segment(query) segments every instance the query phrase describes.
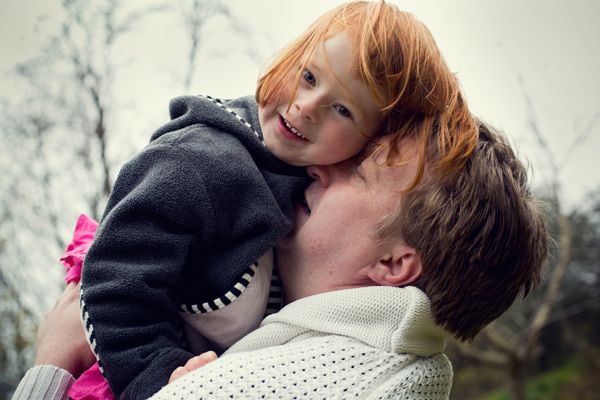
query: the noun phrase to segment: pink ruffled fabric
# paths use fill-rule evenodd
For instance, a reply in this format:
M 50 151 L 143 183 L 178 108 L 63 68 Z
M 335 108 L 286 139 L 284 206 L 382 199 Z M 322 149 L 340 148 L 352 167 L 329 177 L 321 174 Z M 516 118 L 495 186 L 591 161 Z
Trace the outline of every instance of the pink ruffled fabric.
M 83 373 L 74 383 L 69 392 L 69 398 L 76 400 L 116 400 L 107 382 L 103 377 L 96 362 L 92 367 Z
M 96 221 L 82 214 L 79 218 L 77 222 L 72 242 L 68 246 L 65 254 L 60 259 L 67 270 L 64 280 L 68 283 L 72 281 L 78 282 L 81 278 L 82 264 L 88 249 L 92 242 L 98 225 Z M 100 371 L 98 364 L 96 363 L 76 380 L 69 392 L 69 398 L 76 400 L 114 400 L 115 398 L 107 382 L 103 377 Z
M 98 224 L 96 221 L 82 214 L 79 218 L 77 222 L 72 242 L 68 245 L 66 253 L 59 259 L 67 269 L 66 275 L 64 279 L 67 283 L 74 281 L 78 282 L 80 280 L 83 261 L 89 247 L 93 240 Z

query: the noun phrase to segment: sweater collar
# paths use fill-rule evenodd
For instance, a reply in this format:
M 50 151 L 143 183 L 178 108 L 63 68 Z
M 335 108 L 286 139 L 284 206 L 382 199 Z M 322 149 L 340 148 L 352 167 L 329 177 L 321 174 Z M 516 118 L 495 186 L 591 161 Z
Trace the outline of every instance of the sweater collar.
M 271 315 L 264 320 L 260 328 L 249 336 L 247 341 L 235 347 L 237 352 L 284 344 L 306 333 L 313 335 L 335 335 L 351 337 L 385 351 L 399 354 L 408 353 L 426 357 L 443 351 L 445 347 L 444 340 L 452 335 L 435 324 L 428 297 L 421 290 L 410 286 L 403 288 L 377 286 L 342 290 L 315 295 L 295 301 L 282 309 L 279 313 Z

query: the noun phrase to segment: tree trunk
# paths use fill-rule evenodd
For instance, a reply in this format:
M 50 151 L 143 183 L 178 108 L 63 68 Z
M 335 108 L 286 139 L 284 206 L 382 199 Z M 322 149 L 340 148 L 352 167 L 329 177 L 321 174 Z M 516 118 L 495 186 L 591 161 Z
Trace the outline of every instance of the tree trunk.
M 523 360 L 513 359 L 509 371 L 509 378 L 508 387 L 511 399 L 514 400 L 526 400 L 525 392 L 525 388 L 524 365 Z

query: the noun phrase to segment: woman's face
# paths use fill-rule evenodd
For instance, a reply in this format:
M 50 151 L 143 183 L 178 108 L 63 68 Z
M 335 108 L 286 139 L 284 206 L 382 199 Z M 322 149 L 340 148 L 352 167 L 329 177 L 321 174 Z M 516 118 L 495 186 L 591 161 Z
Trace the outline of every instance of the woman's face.
M 374 284 L 367 275 L 371 267 L 389 254 L 399 243 L 381 242 L 379 235 L 379 222 L 399 207 L 401 196 L 398 192 L 406 188 L 413 181 L 416 171 L 416 151 L 406 165 L 374 168 L 386 159 L 387 151 L 380 151 L 378 155 L 366 159 L 358 166 L 351 159 L 329 166 L 309 166 L 306 171 L 316 180 L 306 188 L 304 204 L 297 204 L 295 210 L 295 224 L 293 230 L 276 245 L 277 266 L 286 292 L 286 302 L 311 295 L 341 289 Z

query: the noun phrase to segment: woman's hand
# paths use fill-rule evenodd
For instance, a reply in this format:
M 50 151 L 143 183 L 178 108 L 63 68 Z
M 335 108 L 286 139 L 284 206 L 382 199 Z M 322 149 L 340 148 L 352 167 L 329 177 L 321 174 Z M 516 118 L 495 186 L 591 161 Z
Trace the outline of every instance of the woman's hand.
M 218 358 L 216 354 L 212 351 L 209 351 L 192 358 L 182 367 L 178 367 L 172 374 L 169 380 L 169 384 L 170 383 L 179 378 L 194 370 L 199 368 Z
M 36 353 L 34 365 L 52 365 L 63 369 L 69 372 L 76 378 L 95 363 L 96 359 L 87 341 L 81 320 L 79 302 L 79 283 L 70 282 L 53 308 L 49 310 L 39 327 L 36 342 Z

